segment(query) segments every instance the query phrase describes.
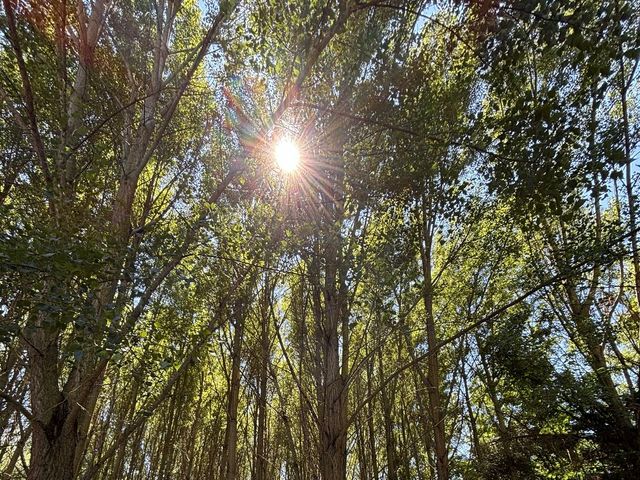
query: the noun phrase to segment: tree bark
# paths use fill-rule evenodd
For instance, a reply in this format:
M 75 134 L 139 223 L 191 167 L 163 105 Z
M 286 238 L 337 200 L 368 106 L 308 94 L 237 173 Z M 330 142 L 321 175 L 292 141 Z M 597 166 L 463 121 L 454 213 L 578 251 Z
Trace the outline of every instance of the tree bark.
M 347 402 L 347 395 L 345 379 L 348 371 L 349 335 L 346 319 L 346 296 L 342 268 L 343 257 L 342 253 L 343 243 L 341 229 L 344 219 L 344 162 L 342 150 L 346 141 L 345 131 L 336 141 L 338 154 L 332 159 L 333 172 L 329 172 L 332 191 L 327 199 L 328 205 L 327 213 L 329 220 L 323 227 L 325 237 L 323 255 L 325 270 L 324 284 L 322 289 L 324 304 L 321 333 L 322 385 L 319 410 L 320 430 L 320 451 L 319 457 L 321 477 L 324 480 L 342 480 L 346 478 Z
M 256 457 L 255 480 L 267 480 L 267 471 L 268 465 L 267 461 L 266 434 L 267 412 L 267 391 L 268 369 L 270 358 L 269 321 L 271 306 L 271 297 L 272 293 L 269 275 L 265 273 L 265 280 L 263 296 L 263 303 L 261 311 L 261 328 L 260 359 L 258 385 L 258 396 L 257 407 L 258 411 L 256 439 Z
M 239 401 L 240 385 L 240 370 L 242 346 L 243 342 L 245 316 L 242 301 L 236 302 L 234 315 L 235 319 L 234 326 L 234 333 L 232 347 L 232 363 L 229 381 L 229 387 L 227 399 L 227 408 L 226 412 L 227 424 L 225 430 L 225 444 L 223 450 L 223 456 L 220 471 L 220 478 L 227 480 L 235 480 L 237 477 L 237 449 L 238 437 L 237 414 Z
M 427 369 L 429 408 L 432 422 L 433 438 L 436 461 L 437 479 L 442 480 L 447 480 L 449 476 L 448 454 L 444 421 L 444 416 L 441 405 L 440 376 L 438 341 L 433 310 L 432 256 L 433 228 L 431 216 L 431 208 L 427 200 L 423 195 L 421 209 L 421 229 L 420 250 L 424 284 L 422 293 L 425 310 L 425 320 L 427 343 L 429 350 L 433 352 L 427 359 Z

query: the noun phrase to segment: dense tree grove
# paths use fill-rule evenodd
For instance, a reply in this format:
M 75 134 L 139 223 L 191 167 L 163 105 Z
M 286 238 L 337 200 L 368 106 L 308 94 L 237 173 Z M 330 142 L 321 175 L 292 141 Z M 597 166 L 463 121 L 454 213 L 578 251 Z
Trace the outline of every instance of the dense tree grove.
M 640 151 L 640 3 L 630 0 L 1 0 L 0 31 L 0 478 L 37 480 L 198 479 L 240 480 L 559 479 L 640 478 L 640 269 L 637 156 Z M 277 165 L 279 147 L 299 164 Z

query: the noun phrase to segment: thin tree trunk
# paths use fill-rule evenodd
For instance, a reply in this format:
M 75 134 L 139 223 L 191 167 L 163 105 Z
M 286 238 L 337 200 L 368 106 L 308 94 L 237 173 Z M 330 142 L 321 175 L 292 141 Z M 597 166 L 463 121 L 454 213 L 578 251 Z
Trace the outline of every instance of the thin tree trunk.
M 480 462 L 482 462 L 482 455 L 477 425 L 476 415 L 474 414 L 470 393 L 466 368 L 466 362 L 464 358 L 462 360 L 462 371 L 461 371 L 463 382 L 465 401 L 468 414 L 471 431 L 473 450 L 476 459 Z
M 237 477 L 237 458 L 238 426 L 237 419 L 240 388 L 240 369 L 245 317 L 242 302 L 237 301 L 234 315 L 235 319 L 234 326 L 234 332 L 232 348 L 232 363 L 229 384 L 226 415 L 227 421 L 225 432 L 225 442 L 220 472 L 220 478 L 227 480 L 235 480 Z
M 439 354 L 438 349 L 438 337 L 436 331 L 433 309 L 432 256 L 433 226 L 430 217 L 430 209 L 427 205 L 427 201 L 423 196 L 421 209 L 422 219 L 420 248 L 422 268 L 424 280 L 423 292 L 423 299 L 425 310 L 425 318 L 428 348 L 433 354 L 429 355 L 427 361 L 427 367 L 428 391 L 430 414 L 432 422 L 434 447 L 435 451 L 437 476 L 439 480 L 448 480 L 449 474 L 448 454 L 444 421 L 445 421 L 441 403 Z
M 387 478 L 390 480 L 398 480 L 398 464 L 396 451 L 396 447 L 392 406 L 395 399 L 391 392 L 395 392 L 395 380 L 389 387 L 384 389 L 381 393 L 381 400 L 384 425 L 385 441 L 385 445 L 387 461 Z M 383 364 L 382 351 L 378 356 L 378 365 L 381 377 L 383 375 Z
M 377 455 L 376 440 L 374 421 L 375 406 L 372 394 L 373 370 L 373 361 L 369 361 L 367 365 L 366 373 L 367 377 L 367 396 L 372 399 L 367 406 L 367 423 L 369 444 L 371 463 L 371 470 L 372 472 L 371 477 L 373 480 L 377 480 L 379 471 Z M 383 375 L 381 371 L 379 375 Z
M 256 480 L 267 480 L 267 451 L 265 438 L 266 434 L 267 406 L 267 390 L 268 366 L 270 359 L 269 320 L 271 308 L 271 296 L 272 292 L 268 274 L 265 274 L 265 282 L 263 296 L 263 305 L 261 311 L 261 329 L 260 358 L 258 386 L 258 400 L 257 404 L 258 412 L 257 424 L 256 457 Z

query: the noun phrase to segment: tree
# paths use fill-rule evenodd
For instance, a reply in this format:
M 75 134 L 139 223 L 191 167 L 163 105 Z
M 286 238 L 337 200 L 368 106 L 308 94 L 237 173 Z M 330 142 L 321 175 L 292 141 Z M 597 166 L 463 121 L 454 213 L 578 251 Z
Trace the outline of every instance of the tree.
M 301 2 L 285 1 L 105 0 L 52 2 L 3 0 L 0 20 L 0 458 L 2 477 L 36 479 L 337 479 L 631 478 L 637 469 L 639 442 L 640 293 L 637 243 L 638 7 L 626 0 L 475 2 L 346 0 Z M 290 168 L 278 167 L 279 144 L 288 144 Z

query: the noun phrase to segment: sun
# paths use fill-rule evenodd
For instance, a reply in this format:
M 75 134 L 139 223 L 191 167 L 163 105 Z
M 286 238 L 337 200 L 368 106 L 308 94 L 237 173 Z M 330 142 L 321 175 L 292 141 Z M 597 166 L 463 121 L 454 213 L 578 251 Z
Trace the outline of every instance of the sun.
M 275 150 L 275 158 L 278 166 L 284 173 L 291 173 L 296 170 L 300 162 L 300 153 L 297 145 L 291 139 L 282 139 L 277 143 Z

